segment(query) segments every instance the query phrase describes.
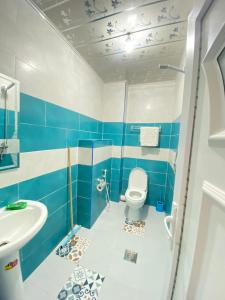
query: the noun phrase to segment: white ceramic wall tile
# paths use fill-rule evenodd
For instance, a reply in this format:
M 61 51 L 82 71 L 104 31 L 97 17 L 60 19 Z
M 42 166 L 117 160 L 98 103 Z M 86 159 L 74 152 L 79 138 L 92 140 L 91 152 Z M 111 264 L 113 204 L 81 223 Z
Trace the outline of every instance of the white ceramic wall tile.
M 39 14 L 30 4 L 24 0 L 11 0 L 0 2 L 0 54 L 4 53 L 0 59 L 0 65 L 7 74 L 21 81 L 21 87 L 22 91 L 37 97 L 90 116 L 101 120 L 102 112 L 101 114 L 102 100 L 101 95 L 103 87 L 103 82 L 84 60 L 76 53 L 72 49 L 50 25 Z M 17 61 L 14 69 L 15 60 L 15 56 Z
M 125 146 L 124 149 L 124 157 L 142 159 L 151 160 L 168 161 L 169 157 L 169 149 L 165 149 L 161 148 L 157 149 L 152 149 L 145 147 L 139 147 Z
M 169 150 L 169 160 L 168 160 L 170 164 L 173 169 L 175 168 L 176 156 L 176 152 L 172 150 Z
M 92 157 L 93 153 L 92 148 L 85 148 L 82 147 L 78 148 L 78 164 L 86 165 L 90 165 L 91 167 L 93 159 Z
M 112 146 L 105 146 L 107 147 L 94 148 L 93 151 L 93 163 L 94 165 L 99 163 L 112 157 Z
M 0 86 L 3 87 L 3 86 L 6 87 L 10 85 L 13 82 L 15 85 L 8 90 L 7 93 L 7 108 L 11 110 L 19 112 L 20 107 L 19 102 L 20 93 L 19 95 L 20 86 L 19 82 L 12 77 L 7 76 L 4 74 L 0 73 Z M 4 108 L 5 106 L 5 101 L 0 101 L 0 108 Z M 2 97 L 1 100 L 3 100 Z M 1 56 L 1 52 L 0 54 Z
M 148 84 L 137 85 L 133 85 L 128 87 L 128 92 L 127 115 L 126 122 L 137 122 L 135 123 L 144 122 L 150 123 L 159 122 L 171 122 L 173 118 L 173 112 L 176 94 L 175 92 L 176 88 L 175 81 L 169 81 L 167 82 L 159 82 Z
M 20 168 L 1 172 L 0 188 L 2 188 L 16 183 L 36 177 L 45 174 L 67 167 L 68 163 L 67 158 L 67 149 L 56 149 L 50 150 L 29 152 L 21 153 L 20 156 Z M 77 164 L 78 160 L 78 153 L 77 148 L 71 148 L 72 164 Z
M 122 154 L 122 147 L 120 146 L 112 146 L 112 157 L 117 158 L 121 158 Z
M 114 83 L 108 83 L 104 85 L 103 94 L 103 113 L 102 120 L 105 122 L 122 122 L 123 120 L 124 109 L 125 91 L 125 82 L 118 82 Z
M 0 44 L 0 72 L 4 74 L 13 78 L 15 75 L 15 56 L 12 55 L 3 49 Z

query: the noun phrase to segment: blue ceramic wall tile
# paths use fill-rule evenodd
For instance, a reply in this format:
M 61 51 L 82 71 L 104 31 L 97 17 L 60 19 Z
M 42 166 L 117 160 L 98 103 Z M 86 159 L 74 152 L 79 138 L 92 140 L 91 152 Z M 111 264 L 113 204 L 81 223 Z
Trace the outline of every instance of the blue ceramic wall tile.
M 103 123 L 103 133 L 106 134 L 123 134 L 123 129 L 124 123 L 120 122 L 107 122 Z
M 170 215 L 172 206 L 173 198 L 174 187 L 175 179 L 175 173 L 170 164 L 168 162 L 168 170 L 166 186 L 166 190 L 165 205 L 165 212 Z
M 73 181 L 77 180 L 78 172 L 78 165 L 72 165 L 72 181 Z
M 79 131 L 75 130 L 66 130 L 66 143 L 67 147 L 76 147 L 78 146 L 79 138 Z
M 92 184 L 91 182 L 81 181 L 79 176 L 78 178 L 77 195 L 81 197 L 87 198 L 91 198 L 92 194 Z
M 115 202 L 119 202 L 120 200 L 120 194 L 118 190 L 116 189 L 112 189 L 110 193 L 110 200 Z
M 92 166 L 82 165 L 78 165 L 78 168 L 79 180 L 90 182 L 92 181 Z
M 119 158 L 112 158 L 112 168 L 115 169 L 120 169 L 121 165 L 121 159 Z
M 154 126 L 159 127 L 160 127 L 160 135 L 169 135 L 171 134 L 172 124 L 173 123 L 155 123 Z
M 112 144 L 116 146 L 120 146 L 122 145 L 123 135 L 121 134 L 109 134 L 103 133 L 103 139 L 110 140 L 112 140 Z
M 65 148 L 66 146 L 66 131 L 63 129 L 46 127 L 26 124 L 20 124 L 20 138 L 21 152 L 26 152 L 42 150 L 54 149 Z
M 130 176 L 131 169 L 129 169 L 123 168 L 123 178 L 128 180 L 129 178 L 129 174 Z
M 70 129 L 74 129 L 78 130 L 79 128 L 79 119 L 78 121 L 79 116 L 78 113 L 51 103 L 46 103 L 46 126 L 53 127 L 65 128 Z
M 179 135 L 173 135 L 171 136 L 170 145 L 170 149 L 176 150 L 178 147 L 179 139 Z
M 148 160 L 138 159 L 137 159 L 137 166 L 144 169 L 147 172 L 152 172 L 167 173 L 167 169 L 168 165 L 167 162 L 163 161 Z
M 98 121 L 94 119 L 80 114 L 79 117 L 79 129 L 83 131 L 96 132 L 97 134 L 98 130 Z
M 8 122 L 8 125 L 14 125 L 15 121 L 15 115 L 14 111 L 12 111 L 8 109 L 7 112 L 8 113 L 6 113 L 5 109 L 0 108 L 0 125 L 4 125 L 5 123 L 5 119 L 7 114 Z
M 78 213 L 78 224 L 86 228 L 91 228 L 91 223 L 90 214 Z
M 98 129 L 98 134 L 99 132 L 102 136 L 103 130 L 103 122 L 99 121 L 97 121 Z M 101 137 L 100 136 L 100 138 L 101 138 Z
M 89 214 L 90 216 L 91 212 L 91 202 L 92 198 L 85 198 L 78 196 L 77 199 L 77 209 L 79 214 L 82 213 Z
M 69 187 L 67 186 L 65 187 L 60 189 L 54 192 L 43 198 L 42 198 L 41 202 L 45 204 L 47 206 L 49 215 L 51 214 L 59 208 L 69 201 Z
M 159 145 L 158 148 L 168 148 L 169 150 L 170 146 L 170 140 L 171 136 L 169 135 L 160 135 L 159 141 Z
M 126 194 L 125 193 L 128 187 L 128 180 L 124 179 L 122 181 L 122 194 Z
M 40 176 L 34 178 L 23 182 L 19 183 L 19 195 L 21 199 L 36 200 L 38 200 L 55 191 L 67 185 L 67 169 L 62 169 L 57 171 L 53 172 Z
M 93 141 L 93 146 L 94 148 L 98 148 L 112 145 L 112 141 L 110 140 L 97 140 Z
M 121 169 L 112 169 L 111 174 L 111 180 L 117 181 L 118 179 L 119 181 L 121 171 L 119 170 Z
M 179 135 L 180 127 L 180 123 L 172 123 L 172 129 L 171 134 L 174 135 Z
M 15 132 L 15 126 L 12 125 L 8 125 L 7 128 L 7 138 L 12 138 Z M 5 138 L 5 134 L 4 129 L 5 131 L 5 127 L 4 125 L 0 125 L 0 139 L 4 139 Z
M 78 139 L 80 140 L 87 139 L 91 139 L 91 132 L 85 131 L 83 131 L 79 130 L 78 133 Z
M 148 180 L 149 184 L 158 185 L 160 185 L 165 186 L 166 184 L 166 173 L 161 173 L 147 172 L 148 176 Z
M 127 134 L 125 135 L 124 144 L 126 146 L 140 146 L 140 135 L 136 134 Z
M 18 184 L 13 184 L 15 185 L 11 185 L 4 188 L 0 188 L 0 207 L 6 206 L 6 205 L 15 201 L 19 200 L 18 189 Z
M 123 158 L 123 168 L 132 169 L 136 167 L 137 167 L 137 159 L 131 158 Z
M 45 126 L 46 108 L 46 102 L 40 99 L 31 96 L 26 94 L 21 93 L 20 96 L 20 122 L 23 123 L 31 124 L 36 125 Z
M 69 207 L 66 203 L 62 208 L 57 210 L 54 214 L 50 215 L 41 231 L 20 251 L 21 255 L 21 264 L 23 279 L 25 280 L 38 266 L 55 247 L 64 236 L 68 233 L 69 229 Z
M 150 184 L 148 191 L 148 196 L 146 201 L 146 205 L 147 204 L 151 205 L 156 206 L 156 202 L 159 201 L 165 202 L 165 187 L 157 185 L 152 185 Z

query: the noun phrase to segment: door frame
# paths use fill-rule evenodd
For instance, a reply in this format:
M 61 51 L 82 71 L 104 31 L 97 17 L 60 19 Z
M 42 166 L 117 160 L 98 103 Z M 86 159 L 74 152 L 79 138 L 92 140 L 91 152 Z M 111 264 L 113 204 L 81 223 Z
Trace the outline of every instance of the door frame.
M 201 36 L 201 26 L 202 20 L 213 1 L 214 0 L 197 0 L 195 5 L 188 18 L 186 52 L 185 63 L 185 75 L 183 95 L 183 101 L 181 117 L 180 137 L 178 150 L 176 174 L 174 192 L 174 200 L 178 205 L 176 221 L 173 240 L 174 240 L 172 255 L 172 264 L 170 274 L 167 296 L 166 300 L 172 300 L 175 287 L 181 249 L 186 205 L 189 180 L 191 157 L 193 142 L 196 107 L 197 101 L 198 83 L 200 64 Z

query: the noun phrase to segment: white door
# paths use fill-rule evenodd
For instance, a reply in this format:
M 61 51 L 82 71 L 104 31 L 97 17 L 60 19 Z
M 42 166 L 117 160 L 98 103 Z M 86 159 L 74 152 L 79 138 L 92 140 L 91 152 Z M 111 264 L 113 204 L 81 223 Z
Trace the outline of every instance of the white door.
M 201 65 L 197 91 L 197 106 L 194 133 L 193 145 L 191 155 L 191 164 L 185 215 L 184 231 L 182 236 L 181 253 L 178 266 L 178 270 L 173 298 L 175 300 L 225 300 L 225 254 L 225 0 L 214 0 L 202 18 L 201 51 L 200 61 Z

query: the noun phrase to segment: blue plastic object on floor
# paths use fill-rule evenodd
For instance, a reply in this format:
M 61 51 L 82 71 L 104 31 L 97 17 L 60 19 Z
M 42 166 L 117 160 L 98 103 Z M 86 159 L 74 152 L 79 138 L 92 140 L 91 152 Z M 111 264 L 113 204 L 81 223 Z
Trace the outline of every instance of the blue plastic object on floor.
M 156 211 L 161 212 L 165 211 L 164 210 L 164 203 L 161 201 L 157 201 L 156 206 Z

